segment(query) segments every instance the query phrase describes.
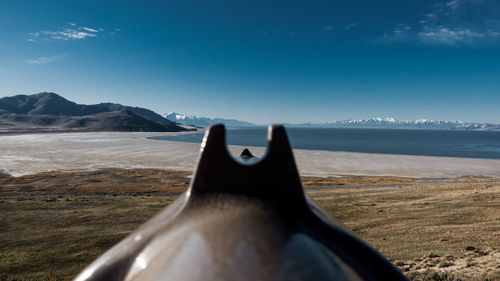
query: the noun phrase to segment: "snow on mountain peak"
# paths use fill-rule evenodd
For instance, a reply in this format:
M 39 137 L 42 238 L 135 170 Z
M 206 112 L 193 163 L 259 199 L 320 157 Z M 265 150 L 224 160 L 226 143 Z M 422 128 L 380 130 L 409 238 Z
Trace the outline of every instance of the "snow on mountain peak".
M 367 128 L 398 128 L 439 129 L 446 129 L 463 128 L 470 127 L 470 124 L 464 123 L 460 121 L 455 120 L 447 121 L 437 121 L 425 118 L 421 118 L 413 120 L 399 120 L 395 118 L 391 117 L 373 117 L 375 118 L 363 119 L 350 119 L 338 121 L 331 121 L 323 123 L 310 123 L 309 126 L 319 126 L 338 127 Z
M 194 115 L 185 115 L 174 112 L 169 112 L 171 113 L 164 114 L 164 117 L 169 120 L 185 125 L 192 125 L 202 127 L 207 127 L 212 124 L 219 123 L 223 123 L 227 126 L 251 126 L 252 124 L 247 122 L 231 119 L 226 119 L 217 117 L 215 118 L 202 117 Z
M 167 119 L 172 120 L 170 121 L 182 120 L 186 119 L 186 116 L 175 112 L 170 112 L 162 115 Z

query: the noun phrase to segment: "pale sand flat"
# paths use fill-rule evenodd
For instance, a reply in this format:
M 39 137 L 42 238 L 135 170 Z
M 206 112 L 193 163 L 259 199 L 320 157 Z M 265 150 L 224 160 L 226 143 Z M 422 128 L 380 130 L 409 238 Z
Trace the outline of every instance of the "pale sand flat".
M 178 134 L 180 133 L 125 133 L 99 132 L 91 133 L 36 134 L 0 136 L 0 170 L 15 176 L 52 171 L 93 170 L 104 168 L 152 168 L 193 171 L 195 167 L 200 147 L 200 144 L 161 141 L 148 139 L 146 137 Z M 500 160 L 442 157 L 415 156 L 303 150 L 293 150 L 301 176 L 328 176 L 351 175 L 381 176 L 424 177 L 438 178 L 471 175 L 500 176 Z M 266 148 L 251 148 L 252 153 L 257 156 L 263 156 Z M 229 151 L 238 156 L 244 147 L 230 146 Z

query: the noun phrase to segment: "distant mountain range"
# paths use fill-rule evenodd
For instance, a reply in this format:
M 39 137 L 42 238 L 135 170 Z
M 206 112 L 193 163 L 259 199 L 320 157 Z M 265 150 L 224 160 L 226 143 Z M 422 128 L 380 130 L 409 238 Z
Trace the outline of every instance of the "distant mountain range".
M 467 123 L 455 120 L 449 121 L 436 121 L 427 119 L 407 120 L 398 120 L 394 118 L 372 118 L 368 119 L 354 119 L 317 123 L 286 124 L 288 127 L 308 127 L 341 128 L 369 128 L 392 129 L 425 129 L 448 130 L 500 130 L 500 124 L 480 123 Z M 211 118 L 195 116 L 190 116 L 173 112 L 163 115 L 167 119 L 180 124 L 202 127 L 207 127 L 212 124 L 217 123 L 223 123 L 227 126 L 231 127 L 254 126 L 260 126 L 247 122 L 233 119 Z
M 454 120 L 450 121 L 436 121 L 427 119 L 407 120 L 398 120 L 394 118 L 371 118 L 369 119 L 360 119 L 362 120 L 353 119 L 338 121 L 319 123 L 308 123 L 291 125 L 291 126 L 312 127 L 350 128 L 374 128 L 397 129 L 431 129 L 454 130 L 500 130 L 500 125 L 496 124 L 482 123 L 466 123 Z
M 167 119 L 173 122 L 179 123 L 180 124 L 201 127 L 207 127 L 213 124 L 222 123 L 229 127 L 253 126 L 257 126 L 253 124 L 248 122 L 233 119 L 213 118 L 194 116 L 190 116 L 172 112 L 162 115 Z
M 0 98 L 0 133 L 25 132 L 81 131 L 137 131 L 160 132 L 183 131 L 187 129 L 148 109 L 112 103 L 103 103 L 92 105 L 77 104 L 54 93 L 43 92 L 38 94 L 30 95 L 22 95 Z
M 234 119 L 212 118 L 185 115 L 173 112 L 163 116 L 145 108 L 135 107 L 112 103 L 103 103 L 91 105 L 78 104 L 68 100 L 54 93 L 43 92 L 38 94 L 30 95 L 22 95 L 0 98 L 0 133 L 27 132 L 55 132 L 78 131 L 130 131 L 161 132 L 184 131 L 190 129 L 189 126 L 200 127 L 206 127 L 216 123 L 222 123 L 229 127 L 240 127 L 259 126 L 251 123 Z M 354 119 L 319 123 L 285 124 L 292 127 L 360 128 L 409 129 L 479 130 L 491 130 L 500 131 L 500 125 L 485 123 L 466 123 L 459 121 L 435 121 L 426 119 L 410 120 L 398 120 L 394 118 L 373 118 L 357 120 Z

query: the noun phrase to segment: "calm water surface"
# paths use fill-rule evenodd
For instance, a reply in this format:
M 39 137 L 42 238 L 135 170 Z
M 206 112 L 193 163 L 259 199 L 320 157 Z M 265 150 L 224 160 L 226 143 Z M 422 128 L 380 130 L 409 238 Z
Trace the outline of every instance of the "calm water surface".
M 500 159 L 500 132 L 490 131 L 417 130 L 391 129 L 354 129 L 332 128 L 286 128 L 292 147 L 296 149 L 303 149 L 373 153 L 459 157 L 496 159 Z M 255 128 L 228 128 L 227 133 L 227 144 L 232 145 L 267 147 L 267 128 L 263 127 Z M 152 139 L 183 142 L 201 143 L 204 133 L 197 133 L 188 135 L 153 137 Z

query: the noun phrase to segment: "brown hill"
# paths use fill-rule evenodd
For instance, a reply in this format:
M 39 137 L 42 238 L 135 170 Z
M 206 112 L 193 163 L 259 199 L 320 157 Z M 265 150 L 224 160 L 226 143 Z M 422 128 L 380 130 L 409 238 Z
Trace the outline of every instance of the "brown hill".
M 104 103 L 93 105 L 88 105 L 78 104 L 68 100 L 56 94 L 46 92 L 33 95 L 20 95 L 9 97 L 0 98 L 0 133 L 46 131 L 156 131 L 160 132 L 177 131 L 185 131 L 186 129 L 154 112 L 144 108 L 125 106 L 120 104 L 108 103 Z

